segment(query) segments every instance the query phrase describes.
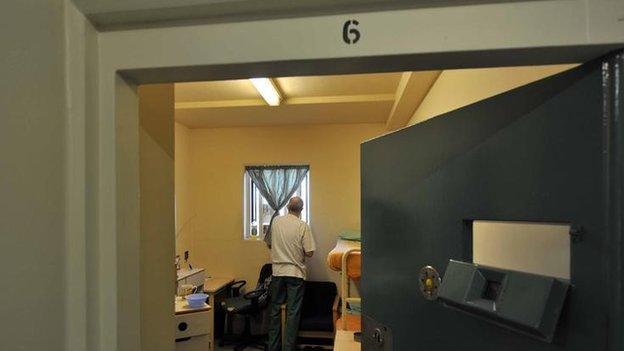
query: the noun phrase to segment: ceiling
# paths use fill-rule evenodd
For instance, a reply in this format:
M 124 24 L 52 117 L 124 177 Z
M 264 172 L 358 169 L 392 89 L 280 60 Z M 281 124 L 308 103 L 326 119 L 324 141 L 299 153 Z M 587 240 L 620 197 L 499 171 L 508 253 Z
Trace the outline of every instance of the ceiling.
M 368 74 L 295 77 L 278 77 L 272 79 L 283 98 L 281 106 L 268 106 L 248 79 L 240 80 L 181 83 L 175 84 L 175 120 L 191 128 L 203 128 L 289 124 L 365 123 L 386 123 L 388 130 L 400 128 L 405 125 L 439 75 L 439 70 L 425 72 L 407 72 Z

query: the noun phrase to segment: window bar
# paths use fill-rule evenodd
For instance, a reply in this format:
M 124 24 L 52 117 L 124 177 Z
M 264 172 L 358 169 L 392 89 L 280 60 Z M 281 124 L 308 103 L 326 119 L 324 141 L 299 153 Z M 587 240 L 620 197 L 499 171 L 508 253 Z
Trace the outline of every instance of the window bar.
M 256 219 L 256 197 L 255 186 L 250 176 L 249 179 L 250 199 L 250 210 L 251 208 L 250 214 L 251 212 L 250 218 L 250 222 L 254 222 Z

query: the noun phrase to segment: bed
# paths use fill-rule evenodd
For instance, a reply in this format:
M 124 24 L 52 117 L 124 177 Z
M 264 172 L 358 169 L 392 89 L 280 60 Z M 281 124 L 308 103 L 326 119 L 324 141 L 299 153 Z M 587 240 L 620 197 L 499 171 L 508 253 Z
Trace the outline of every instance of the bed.
M 361 275 L 361 243 L 357 241 L 338 239 L 336 246 L 330 251 L 327 257 L 327 265 L 333 270 L 343 272 L 343 261 L 346 261 L 346 273 L 350 279 L 359 279 Z
M 357 331 L 361 330 L 361 319 L 359 313 L 348 312 L 350 306 L 352 311 L 354 306 L 358 306 L 359 310 L 362 299 L 350 296 L 350 280 L 359 281 L 361 274 L 361 241 L 338 239 L 336 246 L 330 252 L 327 257 L 327 264 L 333 270 L 341 272 L 341 286 L 340 290 L 341 300 L 341 311 L 339 320 L 337 322 L 337 328 L 344 330 L 350 330 Z

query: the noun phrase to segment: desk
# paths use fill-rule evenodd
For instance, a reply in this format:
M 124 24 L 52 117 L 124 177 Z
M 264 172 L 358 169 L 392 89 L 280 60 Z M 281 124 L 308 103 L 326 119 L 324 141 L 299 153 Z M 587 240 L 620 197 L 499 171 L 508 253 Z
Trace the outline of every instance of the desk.
M 337 330 L 336 333 L 334 348 L 334 351 L 361 351 L 361 343 L 354 341 L 353 331 Z
M 216 296 L 225 291 L 235 280 L 234 278 L 222 277 L 212 277 L 204 280 L 204 292 L 209 295 L 209 300 L 208 305 L 215 307 L 209 310 L 209 315 L 211 322 L 211 345 L 215 345 L 214 341 L 215 335 L 215 309 L 218 308 L 216 302 Z
M 211 305 L 204 303 L 202 307 L 196 307 L 194 308 L 189 306 L 186 300 L 181 298 L 176 298 L 175 301 L 175 315 L 188 314 L 186 313 L 201 312 L 213 310 L 212 309 Z
M 188 284 L 198 286 L 202 284 L 205 278 L 205 268 L 196 268 L 194 269 L 181 269 L 177 271 L 177 284 L 179 285 Z
M 204 292 L 208 294 L 218 293 L 219 292 L 234 282 L 234 278 L 226 278 L 212 277 L 204 280 Z
M 212 309 L 207 303 L 199 307 L 190 307 L 185 299 L 176 298 L 175 303 L 175 351 L 193 351 L 195 350 L 210 351 L 214 350 L 211 333 L 211 326 L 212 322 L 209 317 L 209 314 Z

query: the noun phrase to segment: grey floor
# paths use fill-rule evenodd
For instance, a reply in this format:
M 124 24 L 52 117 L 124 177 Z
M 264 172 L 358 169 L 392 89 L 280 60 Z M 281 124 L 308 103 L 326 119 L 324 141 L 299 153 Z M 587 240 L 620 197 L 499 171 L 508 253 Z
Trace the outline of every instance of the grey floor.
M 221 347 L 217 345 L 215 348 L 215 351 L 226 351 L 233 350 L 233 346 L 227 346 Z
M 215 351 L 230 351 L 234 350 L 234 346 L 225 346 L 221 347 L 217 344 L 215 347 Z M 249 347 L 247 348 L 243 349 L 245 350 L 250 351 L 256 351 L 260 349 Z
M 228 346 L 220 347 L 217 345 L 215 349 L 215 351 L 231 351 L 235 348 L 232 346 Z M 255 348 L 247 348 L 244 350 L 251 351 L 256 351 L 260 349 Z

